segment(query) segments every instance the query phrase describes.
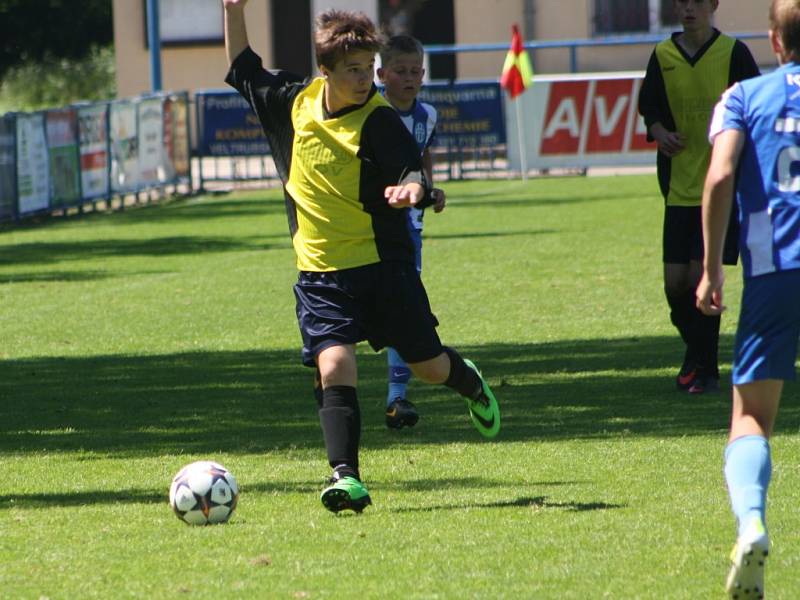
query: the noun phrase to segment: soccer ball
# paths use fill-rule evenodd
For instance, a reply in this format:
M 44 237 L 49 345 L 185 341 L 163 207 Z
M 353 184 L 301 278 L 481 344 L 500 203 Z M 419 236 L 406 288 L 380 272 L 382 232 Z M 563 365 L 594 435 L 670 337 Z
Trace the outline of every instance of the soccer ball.
M 209 461 L 197 461 L 184 466 L 172 480 L 169 497 L 170 505 L 178 518 L 189 524 L 200 525 L 223 523 L 229 519 L 236 507 L 239 494 L 238 485 L 233 475 L 222 465 Z

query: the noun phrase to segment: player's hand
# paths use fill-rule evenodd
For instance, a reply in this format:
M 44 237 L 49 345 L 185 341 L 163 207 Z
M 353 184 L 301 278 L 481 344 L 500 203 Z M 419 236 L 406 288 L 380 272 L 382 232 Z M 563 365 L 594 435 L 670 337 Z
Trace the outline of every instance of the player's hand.
M 413 206 L 420 202 L 423 198 L 425 193 L 424 187 L 418 183 L 408 183 L 404 185 L 391 186 L 385 187 L 385 197 L 388 201 L 389 206 L 393 208 L 403 208 Z
M 685 149 L 685 136 L 677 132 L 664 131 L 664 133 L 656 138 L 659 150 L 668 157 L 673 157 L 677 155 Z
M 446 195 L 443 189 L 436 188 L 431 189 L 431 196 L 434 202 L 432 206 L 435 213 L 439 213 L 443 211 L 445 207 L 446 203 Z
M 710 274 L 705 270 L 696 290 L 696 307 L 704 314 L 710 316 L 717 316 L 722 314 L 726 307 L 723 303 L 723 285 L 724 279 L 721 269 L 718 275 Z
M 248 0 L 222 0 L 224 9 L 235 8 L 244 8 Z

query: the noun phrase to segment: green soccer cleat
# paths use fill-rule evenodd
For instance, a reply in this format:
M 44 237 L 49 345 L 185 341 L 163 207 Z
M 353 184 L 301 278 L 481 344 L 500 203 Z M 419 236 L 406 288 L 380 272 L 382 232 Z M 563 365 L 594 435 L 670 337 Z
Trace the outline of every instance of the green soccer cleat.
M 731 599 L 740 600 L 755 600 L 764 598 L 764 572 L 766 559 L 769 551 L 769 541 L 764 525 L 760 519 L 754 519 L 748 526 L 744 533 L 739 537 L 733 549 L 730 557 L 732 564 L 726 584 L 726 591 Z
M 500 413 L 498 404 L 495 397 L 487 383 L 474 363 L 468 359 L 464 359 L 465 364 L 477 374 L 481 382 L 482 389 L 477 399 L 465 398 L 472 422 L 481 435 L 488 438 L 494 438 L 498 433 L 500 429 Z
M 332 484 L 323 490 L 320 498 L 323 505 L 330 511 L 336 513 L 345 510 L 352 510 L 357 513 L 361 513 L 367 505 L 371 505 L 371 500 L 368 492 L 366 488 L 357 478 L 350 476 L 338 478 L 335 472 L 334 477 L 330 479 Z

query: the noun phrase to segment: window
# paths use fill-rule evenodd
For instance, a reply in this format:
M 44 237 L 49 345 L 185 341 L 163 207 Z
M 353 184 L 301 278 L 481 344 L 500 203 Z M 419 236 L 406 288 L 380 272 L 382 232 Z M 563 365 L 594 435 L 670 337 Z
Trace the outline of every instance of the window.
M 594 0 L 594 35 L 602 35 L 659 32 L 677 25 L 677 20 L 674 13 L 673 0 Z
M 222 3 L 218 0 L 159 0 L 159 18 L 160 38 L 162 45 L 170 45 L 222 43 L 224 40 Z M 145 44 L 147 44 L 147 1 L 143 0 L 143 6 L 145 21 Z

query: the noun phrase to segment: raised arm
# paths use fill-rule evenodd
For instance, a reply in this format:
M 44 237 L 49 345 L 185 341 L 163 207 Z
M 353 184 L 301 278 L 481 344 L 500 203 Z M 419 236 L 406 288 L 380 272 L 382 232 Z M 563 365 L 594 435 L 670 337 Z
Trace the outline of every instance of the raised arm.
M 233 64 L 234 61 L 249 45 L 244 16 L 244 10 L 247 0 L 223 0 L 224 16 L 224 25 L 226 52 L 229 64 Z

